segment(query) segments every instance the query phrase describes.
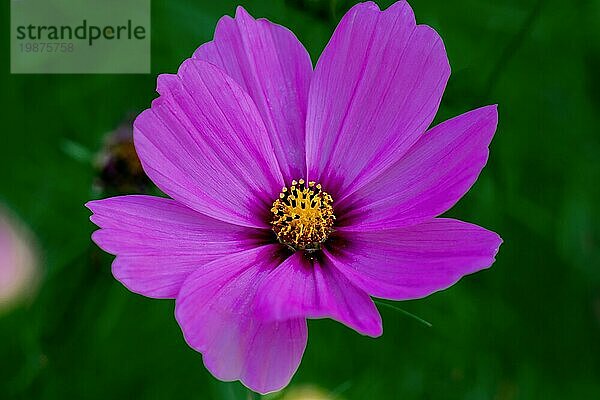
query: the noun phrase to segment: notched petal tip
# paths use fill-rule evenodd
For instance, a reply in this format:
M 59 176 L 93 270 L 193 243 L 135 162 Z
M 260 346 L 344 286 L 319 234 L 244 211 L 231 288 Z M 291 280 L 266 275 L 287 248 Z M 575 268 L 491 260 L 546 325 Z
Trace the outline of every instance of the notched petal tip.
M 416 20 L 413 9 L 407 1 L 401 0 L 402 1 L 397 1 L 385 9 L 381 9 L 377 3 L 370 1 L 358 3 L 351 7 L 346 14 L 347 15 L 351 14 L 352 12 L 356 13 L 361 12 L 375 12 L 383 14 L 386 13 L 397 13 L 404 14 L 409 16 L 413 26 L 416 25 Z
M 112 255 L 118 254 L 114 251 L 110 251 L 110 247 L 106 245 L 105 240 L 103 237 L 106 233 L 104 229 L 101 228 L 96 230 L 91 234 L 91 238 L 92 242 L 96 244 L 99 248 L 108 253 Z M 92 218 L 95 216 L 91 216 L 90 219 L 93 223 L 97 224 Z
M 86 208 L 93 213 L 94 213 L 94 201 L 89 201 L 85 203 L 84 202 L 84 207 Z
M 89 201 L 84 204 L 85 207 L 93 213 L 89 217 L 90 221 L 100 228 L 102 228 L 101 223 L 101 218 L 102 218 L 100 214 L 106 211 L 107 204 L 110 200 L 110 198 L 102 199 Z M 95 231 L 94 233 L 99 232 Z
M 103 206 L 102 205 L 106 199 L 100 199 L 98 200 L 91 200 L 84 203 L 84 207 L 85 207 L 93 213 L 96 213 L 99 208 Z
M 179 79 L 177 74 L 170 74 L 167 73 L 158 75 L 156 85 L 156 91 L 159 95 L 163 96 L 168 94 L 170 85 L 175 84 L 178 79 Z M 181 65 L 178 69 L 178 74 L 181 67 Z M 186 62 L 186 59 L 182 64 Z M 151 105 L 154 106 L 154 104 Z M 135 127 L 135 121 L 134 124 Z
M 190 68 L 206 67 L 213 71 L 218 70 L 221 74 L 225 73 L 219 68 L 211 63 L 192 56 L 192 57 L 185 59 L 179 66 L 175 74 L 168 73 L 160 74 L 157 76 L 156 90 L 159 95 L 167 97 L 172 94 L 172 88 L 175 86 L 182 86 L 183 84 L 184 77 Z M 153 101 L 159 100 L 157 98 Z M 154 101 L 152 105 L 154 107 Z
M 241 18 L 239 19 L 248 18 L 254 20 L 254 17 L 241 5 L 236 6 L 235 19 Z
M 499 253 L 500 248 L 503 244 L 504 242 L 500 235 L 495 232 L 491 231 L 488 231 L 495 235 L 496 242 L 494 250 L 492 256 L 492 261 L 490 265 L 490 267 L 495 263 L 497 254 Z
M 361 9 L 372 11 L 381 11 L 379 5 L 372 1 L 366 1 L 368 2 L 363 2 L 355 4 L 348 12 L 348 13 L 355 10 L 363 10 Z
M 498 104 L 492 104 L 488 105 L 485 105 L 471 111 L 469 112 L 482 112 L 480 113 L 488 112 L 482 118 L 491 116 L 497 120 L 498 118 Z
M 498 123 L 498 104 L 493 104 L 491 105 L 483 106 L 468 112 L 462 115 L 468 115 L 472 114 L 477 116 L 479 122 L 478 123 L 482 125 L 481 131 L 488 132 L 488 137 L 487 148 L 496 132 Z M 458 116 L 457 118 L 462 116 Z

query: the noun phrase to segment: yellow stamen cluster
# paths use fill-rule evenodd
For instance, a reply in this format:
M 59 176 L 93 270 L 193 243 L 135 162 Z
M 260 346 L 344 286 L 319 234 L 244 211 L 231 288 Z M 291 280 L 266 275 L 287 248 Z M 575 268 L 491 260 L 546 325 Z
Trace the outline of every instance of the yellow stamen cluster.
M 284 187 L 277 200 L 273 204 L 271 211 L 273 215 L 271 225 L 279 241 L 293 250 L 299 250 L 314 251 L 320 249 L 332 231 L 335 218 L 332 205 L 333 199 L 328 193 L 323 191 L 320 184 L 310 181 L 306 185 L 304 179 L 293 180 L 290 188 Z

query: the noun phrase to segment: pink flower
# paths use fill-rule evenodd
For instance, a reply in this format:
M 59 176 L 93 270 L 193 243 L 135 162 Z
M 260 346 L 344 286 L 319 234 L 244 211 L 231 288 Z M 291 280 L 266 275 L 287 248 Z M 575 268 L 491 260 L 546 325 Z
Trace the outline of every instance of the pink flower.
M 463 221 L 436 217 L 452 207 L 470 188 L 488 159 L 488 147 L 497 126 L 496 105 L 476 109 L 427 130 L 437 110 L 451 70 L 441 38 L 431 27 L 417 24 L 409 4 L 401 0 L 382 13 L 374 3 L 357 4 L 343 18 L 313 71 L 308 53 L 289 30 L 263 19 L 255 20 L 240 6 L 234 19 L 225 16 L 218 22 L 214 40 L 201 46 L 174 74 L 159 75 L 157 89 L 160 95 L 134 122 L 134 142 L 146 174 L 172 199 L 143 196 L 125 196 L 90 202 L 91 220 L 100 227 L 92 239 L 104 250 L 117 256 L 112 266 L 114 276 L 132 291 L 153 298 L 176 298 L 176 317 L 190 346 L 202 353 L 205 365 L 219 380 L 238 380 L 259 393 L 271 392 L 285 387 L 298 367 L 307 341 L 306 318 L 332 318 L 369 337 L 382 335 L 382 320 L 370 296 L 396 300 L 417 299 L 451 286 L 462 277 L 491 265 L 501 243 L 499 235 Z

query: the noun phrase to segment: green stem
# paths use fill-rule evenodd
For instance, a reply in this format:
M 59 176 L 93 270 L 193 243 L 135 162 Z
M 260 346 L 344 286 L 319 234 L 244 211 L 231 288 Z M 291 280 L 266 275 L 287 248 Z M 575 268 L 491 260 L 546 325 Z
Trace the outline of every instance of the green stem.
M 375 303 L 392 309 L 399 312 L 420 322 L 428 327 L 432 327 L 433 325 L 429 322 L 423 319 L 418 316 L 403 309 L 394 305 L 378 300 L 374 300 Z

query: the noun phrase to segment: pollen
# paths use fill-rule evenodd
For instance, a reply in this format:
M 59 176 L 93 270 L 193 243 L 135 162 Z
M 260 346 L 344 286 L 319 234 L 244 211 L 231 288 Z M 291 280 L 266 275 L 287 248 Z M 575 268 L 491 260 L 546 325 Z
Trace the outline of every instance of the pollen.
M 279 241 L 293 250 L 315 251 L 320 249 L 322 244 L 326 241 L 333 229 L 335 218 L 333 207 L 333 199 L 327 192 L 323 191 L 321 185 L 311 181 L 307 183 L 302 179 L 292 181 L 291 187 L 284 187 L 277 200 L 275 200 L 271 209 L 272 215 L 271 225 Z

